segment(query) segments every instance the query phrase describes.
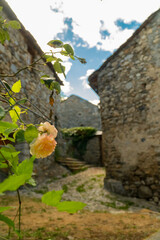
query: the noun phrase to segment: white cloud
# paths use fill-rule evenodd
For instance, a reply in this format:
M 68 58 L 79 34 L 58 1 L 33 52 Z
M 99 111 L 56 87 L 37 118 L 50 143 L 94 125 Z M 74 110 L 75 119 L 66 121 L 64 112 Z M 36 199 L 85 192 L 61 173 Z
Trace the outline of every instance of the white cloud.
M 65 80 L 63 80 L 63 82 L 64 86 L 61 86 L 61 90 L 62 90 L 64 94 L 69 94 L 73 89 L 70 84 L 71 83 Z
M 46 43 L 53 38 L 60 32 L 64 29 L 64 17 L 69 17 L 73 19 L 73 32 L 76 34 L 88 43 L 89 47 L 93 47 L 96 46 L 105 50 L 112 51 L 117 48 L 133 33 L 133 30 L 128 30 L 122 31 L 115 25 L 115 21 L 120 18 L 127 22 L 135 20 L 141 23 L 153 12 L 157 10 L 160 6 L 159 0 L 114 0 L 110 1 L 104 0 L 94 0 L 90 1 L 82 0 L 35 0 L 7 0 L 8 2 L 27 29 L 33 34 L 44 51 L 48 50 Z M 111 35 L 105 39 L 107 40 L 102 39 L 99 31 L 101 27 L 101 20 L 103 21 L 106 29 Z M 50 11 L 50 5 L 53 9 L 56 8 L 57 12 Z M 97 45 L 98 41 L 102 43 L 102 45 Z
M 65 78 L 63 74 L 58 74 L 60 78 L 63 82 L 64 86 L 61 86 L 61 90 L 62 90 L 64 94 L 69 94 L 73 89 L 73 88 L 70 83 L 71 82 L 68 82 Z M 73 63 L 65 61 L 62 63 L 65 67 L 65 74 L 68 75 L 66 74 L 70 71 L 72 64 Z
M 120 18 L 127 22 L 131 22 L 129 21 L 135 20 L 139 22 L 143 22 L 150 14 L 159 8 L 160 4 L 159 0 L 133 0 L 127 1 L 129 0 L 123 0 L 119 1 L 117 0 L 107 1 L 103 0 L 103 1 L 98 0 L 92 1 L 92 9 L 90 3 L 90 2 L 85 0 L 77 1 L 68 0 L 67 3 L 65 2 L 64 6 L 69 2 L 73 4 L 74 13 L 68 8 L 66 6 L 65 11 L 66 15 L 70 16 L 74 19 L 73 30 L 75 34 L 77 34 L 92 47 L 96 46 L 104 50 L 112 51 L 117 48 L 131 36 L 134 30 L 128 30 L 122 31 L 115 25 L 115 21 Z M 101 20 L 103 20 L 105 28 L 111 35 L 104 40 L 101 39 L 101 36 L 99 31 L 101 27 Z M 98 42 L 102 43 L 102 45 L 97 45 Z M 84 12 L 81 16 L 80 12 Z
M 88 83 L 87 80 L 90 75 L 96 70 L 94 69 L 88 69 L 85 76 L 81 76 L 79 79 L 82 81 L 82 85 L 84 88 L 85 89 L 90 89 L 91 88 Z
M 96 99 L 94 100 L 90 100 L 88 101 L 95 105 L 98 105 L 100 102 L 100 100 Z

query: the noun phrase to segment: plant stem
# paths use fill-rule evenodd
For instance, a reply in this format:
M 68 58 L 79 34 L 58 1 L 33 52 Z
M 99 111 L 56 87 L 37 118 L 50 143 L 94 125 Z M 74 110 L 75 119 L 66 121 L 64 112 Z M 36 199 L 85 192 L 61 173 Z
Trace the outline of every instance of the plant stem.
M 42 59 L 45 54 L 42 54 L 42 56 L 36 60 L 36 61 L 31 64 L 20 69 L 14 74 L 10 75 L 2 74 L 0 74 L 1 77 L 14 77 L 22 71 L 27 69 L 30 68 L 36 64 L 38 63 L 36 62 L 38 62 Z
M 51 123 L 49 118 L 35 105 L 28 99 L 27 100 L 28 102 L 41 113 L 46 119 L 47 121 L 47 118 L 50 123 Z
M 0 235 L 0 239 L 8 240 L 9 239 L 1 236 Z
M 0 78 L 0 82 L 5 89 L 9 95 L 15 102 L 15 104 L 16 104 L 25 109 L 29 111 L 35 115 L 44 119 L 45 120 L 50 122 L 51 124 L 51 121 L 48 121 L 50 120 L 43 115 L 45 114 L 41 115 L 33 111 L 27 107 L 20 104 L 21 103 L 16 102 L 16 101 L 12 96 L 5 85 Z
M 21 198 L 20 193 L 18 188 L 17 190 L 17 194 L 18 198 L 19 207 L 18 218 L 19 216 L 18 224 L 18 229 L 20 234 L 21 232 Z M 21 238 L 19 235 L 19 240 L 21 239 Z

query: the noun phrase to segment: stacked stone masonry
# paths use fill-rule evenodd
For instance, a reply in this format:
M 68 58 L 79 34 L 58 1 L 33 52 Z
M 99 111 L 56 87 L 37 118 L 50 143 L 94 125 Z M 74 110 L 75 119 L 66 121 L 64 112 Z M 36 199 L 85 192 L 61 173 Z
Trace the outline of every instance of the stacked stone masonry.
M 98 92 L 100 97 L 101 105 L 101 110 L 103 137 L 103 160 L 106 170 L 105 186 L 114 192 L 135 197 L 145 198 L 160 204 L 160 9 L 147 22 L 140 30 L 138 30 L 132 38 L 106 62 L 104 67 L 97 71 Z
M 22 71 L 15 77 L 4 77 L 6 78 L 0 77 L 9 83 L 12 86 L 15 81 L 21 80 L 22 87 L 21 91 L 20 98 L 28 98 L 31 103 L 27 102 L 27 107 L 31 107 L 31 109 L 38 113 L 37 109 L 33 108 L 31 104 L 35 105 L 44 113 L 49 117 L 50 108 L 49 104 L 49 100 L 50 90 L 40 83 L 40 76 L 47 74 L 53 77 L 53 73 L 48 66 L 44 65 L 44 60 L 40 60 L 38 65 L 34 65 L 33 67 Z M 23 35 L 17 30 L 10 29 L 9 33 L 10 35 L 10 41 L 6 41 L 4 45 L 0 44 L 0 70 L 1 74 L 7 75 L 11 75 L 15 74 L 18 70 L 27 66 L 31 64 L 35 61 L 41 57 L 35 52 L 33 56 L 29 51 L 28 45 Z M 24 118 L 26 122 L 38 123 L 40 121 L 44 120 L 29 112 Z M 53 122 L 54 120 L 54 114 L 53 117 Z M 40 116 L 42 114 L 39 112 Z
M 59 128 L 63 128 L 84 127 L 93 127 L 97 129 L 97 130 L 101 130 L 101 120 L 99 107 L 91 103 L 86 100 L 79 97 L 75 95 L 71 95 L 71 96 L 61 102 L 57 109 L 58 123 Z M 71 141 L 70 143 L 71 140 L 63 138 L 62 134 L 60 133 L 59 132 L 58 139 L 58 146 L 59 154 L 61 158 L 71 157 L 75 157 L 90 164 L 97 165 L 101 165 L 101 135 L 96 135 L 91 139 L 88 141 L 85 154 L 82 156 L 78 153 L 76 148 L 72 146 Z
M 71 95 L 70 97 L 60 103 L 60 108 L 58 113 L 58 117 L 59 123 L 61 128 L 68 128 L 84 126 L 86 127 L 90 126 L 94 127 L 98 130 L 101 130 L 101 121 L 100 112 L 98 106 L 95 105 L 91 103 L 86 100 L 79 97 L 75 95 Z
M 55 102 L 53 108 L 49 104 L 49 97 L 51 93 L 50 90 L 40 83 L 40 76 L 46 74 L 55 77 L 54 72 L 45 64 L 43 60 L 40 60 L 38 65 L 35 65 L 22 71 L 14 77 L 2 77 L 2 75 L 14 75 L 18 70 L 27 66 L 31 64 L 42 56 L 38 52 L 35 47 L 34 49 L 35 41 L 32 49 L 28 43 L 28 39 L 25 37 L 29 35 L 33 39 L 30 33 L 23 29 L 23 32 L 20 30 L 9 29 L 9 33 L 10 37 L 10 41 L 5 41 L 4 45 L 0 44 L 0 66 L 1 80 L 5 80 L 11 87 L 15 81 L 21 80 L 22 87 L 19 95 L 19 99 L 26 98 L 30 100 L 24 104 L 34 112 L 34 113 L 38 113 L 41 117 L 43 114 L 48 117 L 51 115 L 51 120 L 54 124 L 55 120 L 55 115 L 56 109 L 59 103 L 59 97 L 54 93 Z M 51 172 L 54 165 L 54 159 L 53 155 L 46 159 L 41 159 L 35 164 L 36 166 L 37 172 L 43 171 L 45 176 Z M 28 115 L 24 114 L 21 116 L 25 123 L 29 123 L 38 124 L 47 120 L 28 111 Z M 19 158 L 22 160 L 30 156 L 29 149 L 27 145 L 22 143 L 17 146 L 17 149 L 21 149 L 22 153 Z M 12 10 L 7 6 L 6 11 L 2 13 L 3 18 L 5 19 L 14 20 L 9 18 L 9 14 Z M 1 5 L 3 3 L 5 7 L 6 5 L 5 1 L 1 1 Z M 11 121 L 9 116 L 4 120 Z M 46 167 L 50 170 L 47 172 Z M 52 116 L 50 113 L 52 109 Z M 37 43 L 37 48 L 39 48 Z

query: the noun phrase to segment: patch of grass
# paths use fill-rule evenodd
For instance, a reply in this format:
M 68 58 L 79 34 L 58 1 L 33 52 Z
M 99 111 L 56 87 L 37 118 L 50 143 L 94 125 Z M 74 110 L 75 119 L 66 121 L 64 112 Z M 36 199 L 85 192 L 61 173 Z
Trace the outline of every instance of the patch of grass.
M 68 176 L 70 175 L 67 173 L 66 173 L 61 176 L 64 178 Z
M 86 192 L 85 188 L 83 187 L 86 185 L 82 184 L 78 186 L 77 185 L 76 191 L 81 193 L 82 192 Z
M 48 184 L 53 182 L 54 181 L 58 180 L 60 178 L 56 177 L 54 177 L 52 178 L 47 180 L 46 183 Z
M 41 208 L 41 212 L 46 212 L 46 209 L 45 208 Z
M 70 184 L 69 182 L 70 187 L 74 187 L 76 185 L 78 181 L 77 180 L 73 180 Z
M 32 198 L 32 201 L 37 202 L 41 202 L 41 199 L 39 198 Z
M 65 183 L 62 187 L 62 188 L 65 194 L 66 193 L 68 192 L 68 187 Z
M 130 206 L 132 206 L 134 203 L 130 201 L 126 201 L 122 202 L 121 201 L 117 201 L 118 202 L 125 205 L 120 206 L 117 206 L 116 201 L 115 201 L 111 202 L 101 202 L 101 204 L 106 206 L 109 207 L 120 210 L 128 210 Z
M 46 231 L 48 230 L 44 228 L 46 227 L 39 227 L 38 229 L 33 231 L 34 230 L 28 229 L 30 230 L 23 231 L 23 239 L 27 238 L 28 237 L 33 240 L 33 239 L 36 240 L 41 240 L 39 239 L 48 240 L 53 240 L 68 239 L 67 237 L 69 236 L 69 231 L 65 231 L 64 232 L 63 227 L 59 228 L 55 228 L 55 230 L 51 231 Z
M 99 178 L 101 177 L 105 177 L 105 174 L 99 174 L 95 176 Z
M 96 181 L 98 180 L 94 177 L 90 179 L 92 180 L 90 181 Z
M 48 188 L 46 186 L 45 188 L 39 189 L 34 190 L 35 193 L 44 194 L 47 192 L 48 192 Z
M 94 186 L 90 185 L 91 186 L 88 186 L 89 191 L 90 190 L 94 189 Z

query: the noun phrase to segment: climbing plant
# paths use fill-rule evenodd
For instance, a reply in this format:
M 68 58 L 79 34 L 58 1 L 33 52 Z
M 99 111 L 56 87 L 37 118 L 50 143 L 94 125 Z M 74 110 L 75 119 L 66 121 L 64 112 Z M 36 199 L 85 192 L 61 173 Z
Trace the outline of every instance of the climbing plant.
M 82 159 L 86 149 L 87 143 L 95 134 L 97 130 L 93 127 L 75 127 L 66 129 L 68 128 L 61 129 L 62 134 L 63 136 L 66 140 L 71 139 L 71 146 L 72 144 L 74 148 L 77 149 L 78 152 Z
M 56 143 L 55 139 L 57 135 L 57 131 L 48 116 L 30 102 L 32 107 L 39 111 L 39 113 L 35 113 L 35 111 L 25 105 L 30 100 L 26 98 L 21 98 L 21 94 L 22 87 L 21 80 L 9 84 L 6 79 L 9 78 L 11 79 L 16 76 L 22 71 L 33 67 L 39 63 L 41 59 L 45 58 L 47 62 L 51 62 L 56 73 L 63 73 L 65 77 L 65 68 L 63 65 L 63 60 L 57 56 L 57 53 L 73 60 L 77 59 L 82 63 L 86 63 L 85 59 L 75 56 L 73 48 L 68 44 L 66 44 L 59 40 L 52 40 L 47 43 L 53 50 L 57 49 L 56 53 L 52 51 L 45 53 L 34 62 L 28 66 L 24 66 L 12 75 L 8 74 L 0 74 L 0 103 L 1 101 L 0 110 L 0 168 L 7 169 L 8 173 L 8 177 L 4 181 L 0 183 L 0 194 L 3 194 L 7 191 L 16 191 L 19 205 L 18 209 L 18 213 L 13 220 L 5 216 L 3 212 L 11 208 L 10 206 L 0 207 L 0 220 L 7 224 L 9 227 L 9 233 L 7 239 L 9 239 L 11 230 L 12 230 L 18 235 L 18 239 L 22 239 L 21 230 L 21 203 L 20 187 L 26 184 L 29 184 L 35 186 L 36 184 L 32 177 L 33 173 L 33 166 L 35 158 L 44 158 L 52 154 L 55 149 Z M 63 190 L 57 191 L 54 190 L 47 193 L 42 196 L 42 202 L 48 205 L 55 207 L 60 211 L 66 211 L 70 213 L 73 213 L 83 208 L 86 204 L 79 202 L 60 201 L 63 194 Z M 60 85 L 54 78 L 47 75 L 42 75 L 38 84 L 44 84 L 51 92 L 49 96 L 49 103 L 52 107 L 54 103 L 54 94 L 60 94 Z M 9 28 L 20 29 L 20 23 L 16 21 L 8 21 L 1 16 L 0 17 L 0 41 L 3 45 L 7 39 L 9 42 L 10 36 L 8 30 Z M 23 142 L 25 141 L 29 144 L 31 157 L 20 162 L 19 157 L 20 151 L 16 151 L 15 144 L 18 142 Z M 31 123 L 27 124 L 23 121 L 23 115 L 30 111 L 44 119 L 44 122 L 35 124 Z M 9 122 L 4 120 L 7 115 L 10 115 L 11 121 Z M 18 216 L 18 228 L 15 224 L 15 220 Z M 2 7 L 0 7 L 0 11 L 2 11 Z M 4 236 L 2 239 L 6 239 Z

